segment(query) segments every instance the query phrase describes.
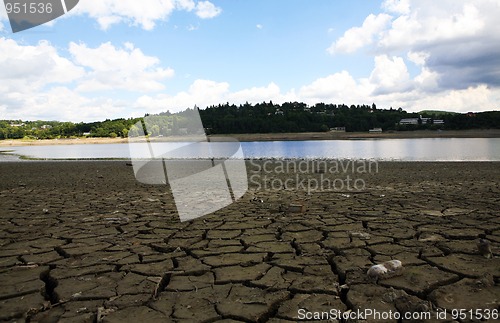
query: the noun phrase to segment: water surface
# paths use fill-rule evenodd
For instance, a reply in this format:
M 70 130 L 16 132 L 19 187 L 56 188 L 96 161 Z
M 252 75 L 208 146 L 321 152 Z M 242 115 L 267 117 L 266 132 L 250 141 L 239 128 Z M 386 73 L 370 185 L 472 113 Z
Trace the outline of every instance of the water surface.
M 241 142 L 244 158 L 306 158 L 317 159 L 321 158 L 340 159 L 365 159 L 415 161 L 500 161 L 500 138 L 421 138 L 417 139 L 374 139 L 352 140 L 284 141 Z M 80 145 L 24 146 L 20 147 L 0 147 L 0 151 L 8 150 L 15 154 L 42 159 L 130 159 L 129 144 L 82 144 Z M 153 151 L 166 151 L 186 145 L 186 143 L 153 143 Z M 150 157 L 150 152 L 147 146 L 135 143 L 130 146 L 134 151 L 134 156 Z M 207 149 L 192 149 L 190 155 L 181 157 L 206 158 Z M 5 160 L 10 157 L 0 157 Z

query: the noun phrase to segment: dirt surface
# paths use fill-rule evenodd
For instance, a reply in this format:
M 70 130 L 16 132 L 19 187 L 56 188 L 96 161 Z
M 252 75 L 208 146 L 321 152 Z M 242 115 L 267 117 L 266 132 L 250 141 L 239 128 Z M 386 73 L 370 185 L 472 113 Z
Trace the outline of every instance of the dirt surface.
M 327 165 L 308 168 L 308 173 L 290 169 L 283 173 L 278 171 L 279 161 L 248 162 L 250 189 L 241 200 L 210 215 L 186 222 L 179 222 L 173 199 L 167 187 L 140 184 L 135 180 L 132 168 L 122 161 L 100 162 L 2 162 L 0 166 L 0 321 L 41 322 L 296 322 L 306 313 L 373 310 L 386 313 L 432 313 L 430 322 L 453 322 L 453 310 L 499 311 L 500 304 L 500 163 L 414 163 L 394 162 L 378 163 L 378 170 L 364 173 L 359 169 L 335 172 Z M 303 186 L 280 188 L 271 185 L 287 179 L 311 179 L 321 177 L 333 180 L 350 176 L 365 184 L 357 190 L 331 188 L 307 193 Z M 392 259 L 401 260 L 404 269 L 401 275 L 376 281 L 369 279 L 366 273 L 370 266 Z M 365 318 L 348 322 L 416 322 L 420 320 Z M 477 245 L 481 237 L 492 253 L 481 255 Z M 459 322 L 477 322 L 468 314 Z M 447 318 L 436 317 L 446 309 Z

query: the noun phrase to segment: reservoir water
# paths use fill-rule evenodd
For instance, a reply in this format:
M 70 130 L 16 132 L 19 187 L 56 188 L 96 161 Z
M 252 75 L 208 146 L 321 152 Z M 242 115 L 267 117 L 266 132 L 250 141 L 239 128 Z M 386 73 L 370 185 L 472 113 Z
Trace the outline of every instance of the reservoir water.
M 240 142 L 244 158 L 276 158 L 345 159 L 365 159 L 411 161 L 500 161 L 500 138 L 422 138 L 418 139 L 373 139 L 351 140 L 291 141 L 276 141 Z M 146 145 L 134 143 L 130 144 L 88 144 L 8 147 L 0 147 L 0 151 L 9 151 L 8 155 L 13 154 L 40 159 L 130 159 L 130 149 L 134 149 L 134 154 L 146 158 L 150 158 L 150 152 Z M 177 143 L 153 143 L 154 150 L 166 151 L 186 145 Z M 204 158 L 206 149 L 199 150 L 192 150 L 191 155 L 182 157 Z M 12 156 L 1 154 L 0 160 L 12 160 Z

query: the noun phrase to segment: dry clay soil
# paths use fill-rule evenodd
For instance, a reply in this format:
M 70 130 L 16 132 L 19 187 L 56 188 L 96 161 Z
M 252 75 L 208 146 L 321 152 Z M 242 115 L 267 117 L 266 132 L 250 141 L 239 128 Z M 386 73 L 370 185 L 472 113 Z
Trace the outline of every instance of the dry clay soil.
M 434 316 L 428 322 L 452 321 L 451 311 L 455 309 L 500 309 L 500 163 L 416 163 L 394 162 L 379 163 L 377 172 L 350 175 L 364 180 L 366 185 L 361 191 L 333 190 L 316 191 L 309 194 L 303 189 L 262 189 L 253 181 L 248 191 L 238 202 L 211 214 L 191 221 L 179 222 L 172 196 L 165 185 L 147 185 L 136 182 L 132 168 L 124 161 L 4 162 L 0 164 L 0 321 L 39 322 L 293 322 L 299 319 L 299 309 L 315 312 L 335 310 L 341 311 L 370 309 L 388 312 L 430 312 Z M 400 276 L 373 281 L 365 274 L 371 266 L 392 259 L 401 260 L 405 269 Z M 263 174 L 258 162 L 248 163 L 248 173 L 269 181 L 296 178 L 297 172 Z M 319 167 L 300 178 L 329 177 L 333 179 L 348 176 Z M 493 257 L 487 258 L 478 253 L 477 242 L 480 237 L 489 241 Z M 290 204 L 304 204 L 304 212 L 291 212 Z M 436 311 L 448 310 L 447 320 L 436 319 Z M 475 321 L 468 317 L 461 322 Z M 377 321 L 368 317 L 363 321 Z

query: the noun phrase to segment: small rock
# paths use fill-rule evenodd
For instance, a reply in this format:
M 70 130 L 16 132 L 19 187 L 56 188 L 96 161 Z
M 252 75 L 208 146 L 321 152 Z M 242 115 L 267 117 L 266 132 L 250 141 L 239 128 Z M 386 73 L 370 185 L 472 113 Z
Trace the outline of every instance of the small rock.
M 74 294 L 70 297 L 73 299 L 78 298 L 81 296 L 82 296 L 82 292 L 78 292 Z
M 96 322 L 99 323 L 103 322 L 104 317 L 109 314 L 115 311 L 113 310 L 115 309 L 107 309 L 103 307 L 98 307 L 96 317 Z
M 289 205 L 288 211 L 292 213 L 301 213 L 305 212 L 305 205 L 304 205 L 300 203 L 293 203 Z
M 380 279 L 390 278 L 401 274 L 403 269 L 402 262 L 398 260 L 391 260 L 385 262 L 381 264 L 373 265 L 375 266 L 370 267 L 367 273 L 368 277 L 376 281 Z
M 361 240 L 369 240 L 371 238 L 370 234 L 369 234 L 365 232 L 350 232 L 349 234 L 351 238 L 353 238 L 351 237 L 357 238 Z
M 489 259 L 492 257 L 492 253 L 489 241 L 484 239 L 479 239 L 479 241 L 477 243 L 477 247 L 479 254 L 488 259 Z

